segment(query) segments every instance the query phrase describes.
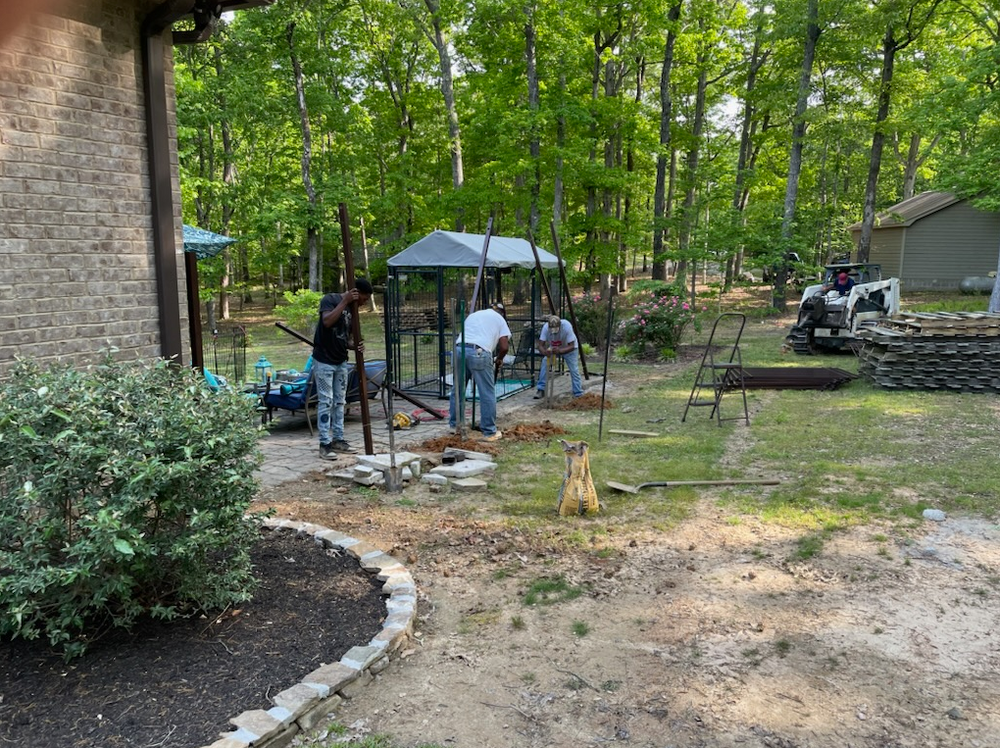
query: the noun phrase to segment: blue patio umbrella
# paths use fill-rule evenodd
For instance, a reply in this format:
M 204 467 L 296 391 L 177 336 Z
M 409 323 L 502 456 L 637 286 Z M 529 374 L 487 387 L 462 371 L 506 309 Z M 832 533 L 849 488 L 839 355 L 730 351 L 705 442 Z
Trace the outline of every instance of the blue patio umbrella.
M 223 249 L 237 241 L 233 238 L 183 224 L 183 247 L 185 254 L 185 263 L 187 287 L 189 325 L 192 365 L 199 370 L 203 369 L 202 331 L 199 304 L 199 289 L 197 260 L 213 257 L 219 254 Z
M 236 239 L 206 230 L 184 224 L 183 229 L 183 247 L 185 252 L 193 253 L 199 259 L 211 258 L 217 255 L 226 247 L 236 242 Z

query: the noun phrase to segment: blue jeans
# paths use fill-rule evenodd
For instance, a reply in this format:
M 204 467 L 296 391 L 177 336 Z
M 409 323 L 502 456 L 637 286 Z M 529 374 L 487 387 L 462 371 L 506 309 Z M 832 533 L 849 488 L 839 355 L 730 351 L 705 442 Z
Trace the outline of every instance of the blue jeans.
M 573 350 L 560 356 L 566 364 L 571 376 L 571 380 L 572 392 L 574 397 L 579 397 L 583 395 L 581 376 L 579 370 L 579 356 L 578 349 L 574 348 Z M 543 357 L 537 385 L 538 391 L 545 391 L 547 372 L 547 365 L 548 357 Z
M 457 416 L 459 387 L 464 385 L 470 378 L 474 381 L 479 404 L 479 416 L 480 428 L 484 436 L 491 436 L 497 431 L 496 422 L 496 397 L 494 371 L 494 359 L 490 352 L 470 346 L 457 346 L 454 351 L 456 371 L 464 355 L 465 367 L 465 375 L 463 384 L 454 381 L 451 393 L 449 413 L 449 426 L 455 429 Z
M 348 378 L 351 368 L 348 361 L 334 365 L 314 361 L 313 368 L 318 399 L 317 418 L 317 428 L 320 444 L 328 444 L 334 441 L 343 440 L 344 436 L 343 428 Z

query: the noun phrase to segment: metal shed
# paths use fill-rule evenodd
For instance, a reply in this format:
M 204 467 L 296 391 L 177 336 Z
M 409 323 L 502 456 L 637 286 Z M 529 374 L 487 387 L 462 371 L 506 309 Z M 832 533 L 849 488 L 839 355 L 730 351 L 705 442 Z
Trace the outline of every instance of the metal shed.
M 998 249 L 1000 245 L 1000 213 L 978 210 L 971 202 L 946 192 L 925 192 L 896 204 L 878 215 L 872 238 L 869 260 L 882 266 L 884 276 L 898 277 L 907 290 L 938 289 L 956 291 L 965 277 L 984 276 L 997 268 Z M 861 224 L 857 223 L 848 227 L 856 248 L 860 236 Z
M 459 309 L 467 311 L 486 239 L 485 235 L 437 230 L 433 232 L 388 260 L 387 307 L 387 351 L 392 357 L 394 375 L 398 388 L 412 393 L 446 398 L 450 395 L 452 342 L 461 325 Z M 499 301 L 504 303 L 511 332 L 510 351 L 497 385 L 497 399 L 514 394 L 534 385 L 539 362 L 534 349 L 536 336 L 547 315 L 547 306 L 543 305 L 534 254 L 528 240 L 492 235 L 489 240 L 482 288 L 478 300 L 480 308 Z M 559 268 L 556 256 L 537 247 L 541 267 L 547 271 Z M 553 296 L 560 305 L 561 290 L 549 283 Z

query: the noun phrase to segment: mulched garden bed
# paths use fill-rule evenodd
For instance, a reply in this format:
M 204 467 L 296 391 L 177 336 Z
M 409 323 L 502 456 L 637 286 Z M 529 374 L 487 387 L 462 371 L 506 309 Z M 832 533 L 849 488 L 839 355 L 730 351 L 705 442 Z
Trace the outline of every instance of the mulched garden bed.
M 353 646 L 364 645 L 379 633 L 386 611 L 382 585 L 349 555 L 322 548 L 312 538 L 280 530 L 265 532 L 251 554 L 260 585 L 252 601 L 215 617 L 171 622 L 143 621 L 130 634 L 116 631 L 91 646 L 85 656 L 68 664 L 39 642 L 0 641 L 0 745 L 27 748 L 197 748 L 216 741 L 220 733 L 234 730 L 228 720 L 246 710 L 271 708 L 271 698 L 323 664 L 337 661 Z

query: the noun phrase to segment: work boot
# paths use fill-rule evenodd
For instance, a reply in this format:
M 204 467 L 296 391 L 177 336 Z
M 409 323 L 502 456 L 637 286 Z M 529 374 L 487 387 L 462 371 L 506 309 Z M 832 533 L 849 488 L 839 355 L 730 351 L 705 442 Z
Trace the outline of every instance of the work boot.
M 533 399 L 537 400 L 538 399 L 542 399 L 544 396 L 544 391 L 542 390 L 536 390 L 536 392 L 534 396 L 533 395 Z
M 498 441 L 502 438 L 502 433 L 499 429 L 493 434 L 488 436 L 484 435 L 477 441 L 489 442 L 493 442 Z
M 356 451 L 346 440 L 341 439 L 339 440 L 335 440 L 329 445 L 331 450 L 336 453 L 351 454 L 355 453 Z

